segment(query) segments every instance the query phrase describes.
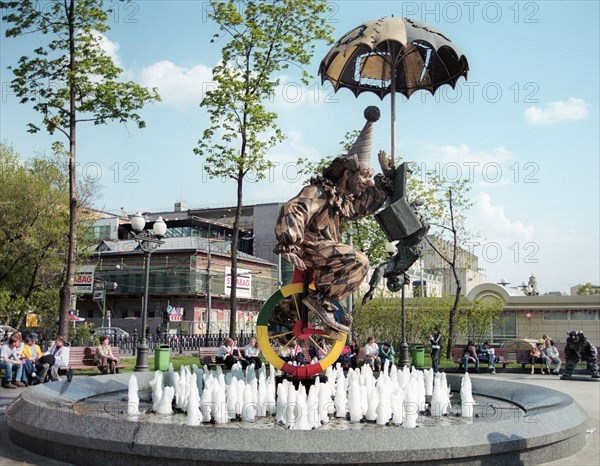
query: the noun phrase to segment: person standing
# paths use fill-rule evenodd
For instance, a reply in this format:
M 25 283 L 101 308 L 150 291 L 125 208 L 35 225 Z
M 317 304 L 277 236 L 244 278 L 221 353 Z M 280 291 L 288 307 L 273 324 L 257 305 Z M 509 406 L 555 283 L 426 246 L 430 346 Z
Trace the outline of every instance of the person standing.
M 442 337 L 441 332 L 437 325 L 434 329 L 433 335 L 429 335 L 429 339 L 431 346 L 431 352 L 432 366 L 434 373 L 439 372 L 439 358 L 441 346 L 441 341 Z

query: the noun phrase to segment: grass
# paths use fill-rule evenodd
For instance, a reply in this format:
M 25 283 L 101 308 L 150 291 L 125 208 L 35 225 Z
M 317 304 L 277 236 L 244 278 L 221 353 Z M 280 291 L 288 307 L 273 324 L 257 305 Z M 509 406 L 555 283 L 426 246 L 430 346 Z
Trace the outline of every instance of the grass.
M 200 365 L 198 356 L 183 356 L 178 355 L 174 356 L 172 355 L 169 360 L 169 362 L 172 362 L 175 371 L 179 370 L 181 366 L 186 365 L 191 367 L 193 364 Z M 125 357 L 120 359 L 120 364 L 126 365 L 126 368 L 119 370 L 122 372 L 130 372 L 134 370 L 136 362 L 136 357 Z M 148 363 L 150 370 L 154 370 L 154 356 L 150 356 L 148 359 Z
M 198 356 L 171 355 L 169 362 L 173 363 L 174 370 L 178 371 L 182 365 L 186 365 L 191 367 L 193 364 L 200 365 Z M 136 361 L 136 357 L 122 357 L 119 363 L 126 366 L 125 368 L 120 370 L 120 372 L 133 372 L 135 367 Z M 458 368 L 458 365 L 451 359 L 440 358 L 439 367 L 442 369 Z M 431 358 L 426 355 L 424 359 L 424 367 L 427 368 L 431 367 Z M 154 356 L 149 356 L 149 364 L 150 370 L 154 370 Z M 508 368 L 521 368 L 521 363 L 512 363 L 505 366 Z M 84 370 L 80 371 L 76 369 L 75 373 L 78 374 L 88 373 L 90 371 Z M 578 364 L 578 368 L 583 368 L 585 365 Z M 482 363 L 483 368 L 487 367 L 487 363 Z M 95 367 L 90 369 L 95 371 Z M 498 367 L 503 368 L 500 364 Z

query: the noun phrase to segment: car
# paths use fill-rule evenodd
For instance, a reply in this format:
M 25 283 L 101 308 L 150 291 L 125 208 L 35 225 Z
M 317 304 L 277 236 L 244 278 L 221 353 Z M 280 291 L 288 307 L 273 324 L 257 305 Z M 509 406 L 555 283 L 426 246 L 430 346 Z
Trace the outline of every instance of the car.
M 99 336 L 107 335 L 107 336 L 111 337 L 115 336 L 120 337 L 130 337 L 129 333 L 120 328 L 116 327 L 100 327 L 95 330 L 94 335 Z

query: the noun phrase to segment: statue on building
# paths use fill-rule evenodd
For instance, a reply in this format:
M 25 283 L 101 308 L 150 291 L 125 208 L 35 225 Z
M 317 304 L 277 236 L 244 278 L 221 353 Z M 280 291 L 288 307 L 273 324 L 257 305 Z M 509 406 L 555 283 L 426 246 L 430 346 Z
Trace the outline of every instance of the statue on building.
M 359 136 L 347 155 L 338 157 L 306 186 L 299 194 L 284 205 L 280 213 L 275 229 L 277 244 L 273 251 L 301 271 L 310 267 L 316 291 L 312 291 L 303 301 L 305 305 L 319 316 L 332 333 L 349 333 L 352 318 L 346 313 L 339 323 L 333 315 L 337 310 L 336 301 L 341 301 L 359 287 L 367 273 L 369 265 L 368 258 L 361 252 L 341 241 L 342 222 L 370 215 L 377 211 L 394 192 L 395 169 L 390 164 L 384 151 L 379 151 L 378 158 L 382 173 L 373 176 L 373 171 L 370 165 L 373 123 L 380 118 L 379 108 L 371 106 L 366 109 L 364 115 L 367 121 Z
M 600 378 L 597 362 L 597 350 L 595 346 L 590 343 L 581 331 L 571 331 L 568 335 L 565 348 L 566 366 L 564 374 L 560 377 L 563 379 L 567 379 L 571 378 L 578 362 L 581 361 L 587 363 L 587 369 L 591 374 L 592 378 L 596 379 Z

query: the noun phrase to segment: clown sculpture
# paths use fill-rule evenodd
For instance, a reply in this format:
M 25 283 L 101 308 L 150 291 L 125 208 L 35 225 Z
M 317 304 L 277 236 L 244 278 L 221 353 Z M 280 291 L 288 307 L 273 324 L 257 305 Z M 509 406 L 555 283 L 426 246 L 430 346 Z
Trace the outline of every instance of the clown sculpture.
M 600 374 L 598 370 L 597 359 L 597 350 L 587 339 L 582 332 L 572 331 L 568 335 L 565 348 L 566 366 L 564 374 L 560 377 L 563 379 L 567 379 L 571 378 L 576 367 L 579 361 L 586 362 L 588 371 L 591 373 L 592 378 L 596 379 L 600 378 Z
M 277 245 L 273 251 L 301 271 L 311 267 L 316 291 L 312 291 L 303 301 L 306 306 L 318 315 L 329 329 L 334 338 L 341 333 L 349 333 L 352 319 L 345 313 L 341 323 L 336 321 L 334 314 L 338 309 L 335 302 L 343 300 L 359 287 L 368 272 L 369 264 L 367 257 L 361 252 L 341 242 L 342 222 L 374 214 L 393 193 L 395 172 L 387 160 L 385 152 L 380 151 L 378 155 L 382 173 L 373 177 L 373 171 L 370 167 L 372 130 L 373 123 L 379 119 L 380 113 L 378 107 L 368 107 L 365 111 L 366 124 L 347 155 L 338 157 L 306 186 L 299 194 L 284 205 L 280 213 L 275 230 Z

